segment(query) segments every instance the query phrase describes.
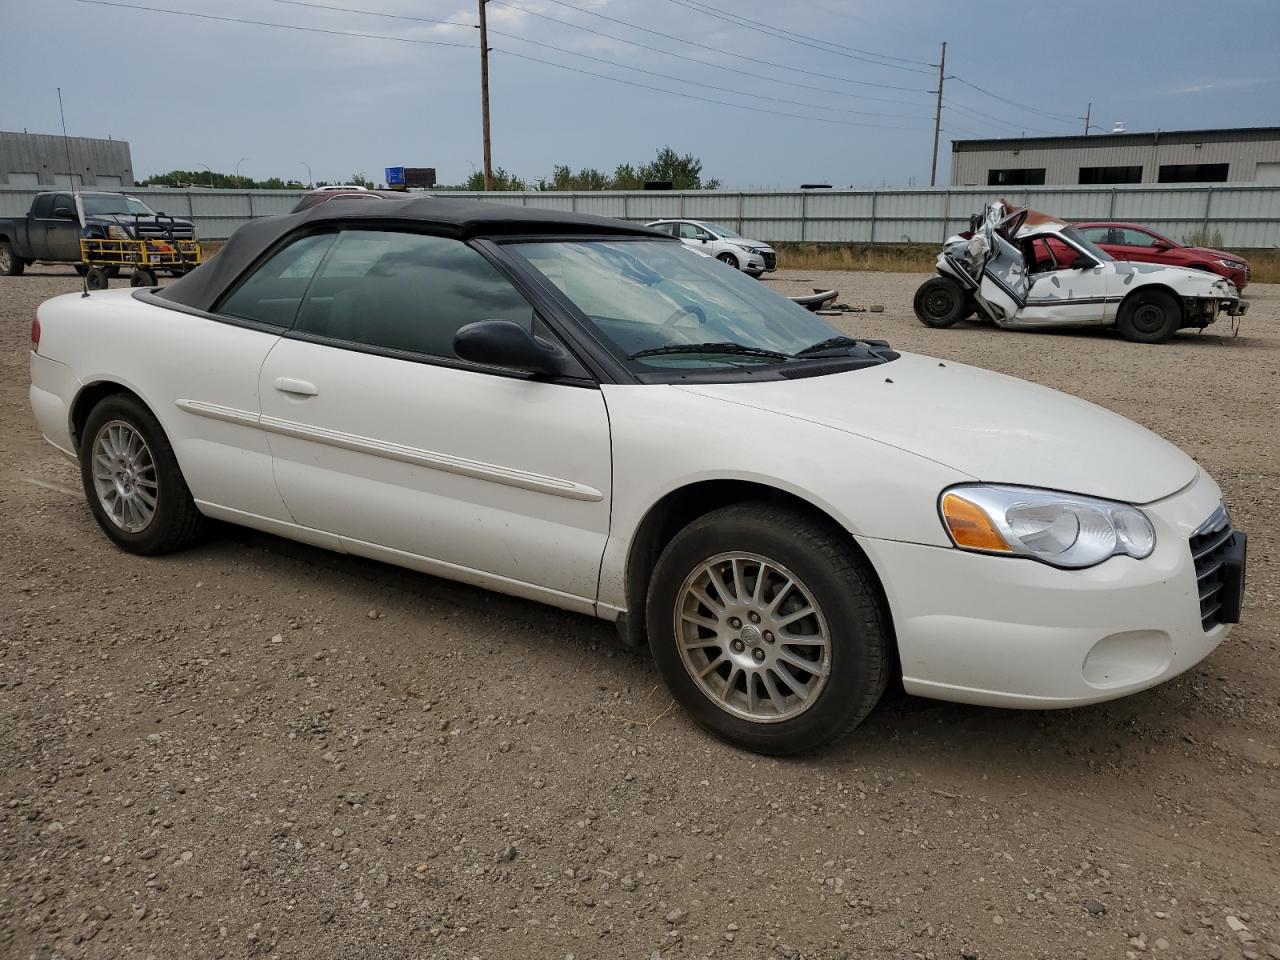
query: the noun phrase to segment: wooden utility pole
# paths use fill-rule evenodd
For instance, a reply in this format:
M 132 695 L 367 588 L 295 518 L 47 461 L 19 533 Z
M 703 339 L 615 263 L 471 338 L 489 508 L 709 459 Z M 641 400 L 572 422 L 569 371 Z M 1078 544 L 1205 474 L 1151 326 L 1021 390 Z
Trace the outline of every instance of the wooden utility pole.
M 482 124 L 483 130 L 483 175 L 485 192 L 493 189 L 492 180 L 488 64 L 489 49 L 487 39 L 486 5 L 489 0 L 478 0 L 481 59 Z
M 941 46 L 941 57 L 939 67 L 939 74 L 936 103 L 931 169 L 931 178 L 930 183 L 931 187 L 936 186 L 936 172 L 941 122 L 942 99 L 945 76 L 945 62 L 947 43 L 943 42 Z
M 1091 108 L 1092 105 L 1090 101 L 1087 106 L 1086 115 L 1084 119 L 1084 135 L 1087 136 L 1090 130 Z

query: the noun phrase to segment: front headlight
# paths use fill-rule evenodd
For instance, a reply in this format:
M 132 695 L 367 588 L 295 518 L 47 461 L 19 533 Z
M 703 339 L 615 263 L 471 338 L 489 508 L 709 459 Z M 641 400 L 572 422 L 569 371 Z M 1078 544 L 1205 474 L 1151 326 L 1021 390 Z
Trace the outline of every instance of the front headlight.
M 758 251 L 754 247 L 738 243 L 732 243 L 731 245 L 748 253 L 757 253 Z
M 1219 259 L 1218 263 L 1226 268 L 1236 270 L 1242 269 L 1246 266 L 1244 262 L 1228 259 Z
M 108 238 L 118 240 L 130 240 L 132 237 L 127 228 L 119 225 L 109 225 L 107 232 Z
M 965 485 L 945 490 L 940 499 L 940 513 L 953 543 L 959 548 L 978 552 L 1025 557 L 1063 568 L 1075 569 L 1093 566 L 1119 554 L 1141 559 L 1151 554 L 1155 544 L 1155 530 L 1145 514 L 1129 504 L 1044 490 L 1007 486 Z

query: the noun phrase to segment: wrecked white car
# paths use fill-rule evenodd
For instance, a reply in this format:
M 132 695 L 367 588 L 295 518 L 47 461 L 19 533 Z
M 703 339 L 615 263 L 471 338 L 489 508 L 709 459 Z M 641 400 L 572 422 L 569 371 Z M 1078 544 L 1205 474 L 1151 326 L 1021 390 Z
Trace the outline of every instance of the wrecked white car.
M 1184 327 L 1204 328 L 1223 314 L 1239 318 L 1249 309 L 1231 280 L 1204 271 L 1147 263 L 1116 261 L 1065 221 L 1000 201 L 990 204 L 981 218 L 974 218 L 973 230 L 949 238 L 937 260 L 937 274 L 919 287 L 914 300 L 915 316 L 928 327 L 947 327 L 976 314 L 978 319 L 1013 329 L 1067 326 L 1115 327 L 1126 339 L 1147 343 L 1161 343 Z

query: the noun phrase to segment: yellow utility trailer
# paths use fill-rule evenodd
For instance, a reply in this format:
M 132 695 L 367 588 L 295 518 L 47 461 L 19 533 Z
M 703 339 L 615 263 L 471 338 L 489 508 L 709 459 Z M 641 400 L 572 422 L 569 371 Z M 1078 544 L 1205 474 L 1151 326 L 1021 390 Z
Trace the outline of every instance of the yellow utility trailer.
M 130 283 L 131 287 L 147 287 L 157 285 L 157 271 L 165 271 L 179 276 L 202 263 L 202 251 L 198 240 L 150 237 L 143 239 L 114 239 L 94 237 L 82 237 L 80 241 L 81 259 L 87 269 L 86 282 L 89 289 L 103 289 L 108 286 L 110 278 L 118 274 L 122 267 L 131 270 Z

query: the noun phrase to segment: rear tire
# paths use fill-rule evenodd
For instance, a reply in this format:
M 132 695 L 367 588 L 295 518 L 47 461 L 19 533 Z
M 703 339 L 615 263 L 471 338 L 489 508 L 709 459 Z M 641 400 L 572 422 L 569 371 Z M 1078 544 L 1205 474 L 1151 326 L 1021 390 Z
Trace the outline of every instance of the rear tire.
M 98 290 L 107 289 L 109 285 L 109 279 L 107 273 L 100 267 L 91 267 L 87 270 L 86 277 L 86 285 L 89 290 Z
M 853 728 L 869 714 L 886 688 L 891 671 L 891 629 L 881 607 L 873 573 L 845 535 L 799 512 L 764 501 L 722 507 L 690 523 L 668 545 L 657 562 L 647 598 L 646 621 L 652 654 L 672 694 L 698 724 L 731 743 L 759 753 L 782 755 L 814 749 Z
M 145 268 L 136 268 L 131 272 L 130 283 L 130 287 L 154 287 L 158 282 L 155 272 Z
M 917 290 L 913 302 L 913 306 L 916 317 L 923 324 L 932 328 L 945 328 L 950 327 L 962 320 L 971 312 L 970 299 L 966 292 L 957 282 L 946 277 L 936 276 L 926 281 Z
M 726 252 L 717 256 L 718 260 L 736 269 L 739 269 L 739 261 L 733 254 Z
M 1119 311 L 1117 326 L 1122 336 L 1130 341 L 1151 344 L 1163 343 L 1172 337 L 1181 326 L 1183 317 L 1181 307 L 1172 295 L 1163 290 L 1156 289 L 1149 291 L 1138 290 L 1125 300 Z
M 23 274 L 26 265 L 24 260 L 16 255 L 9 241 L 0 241 L 0 275 L 11 276 L 19 276 Z
M 103 532 L 120 547 L 137 555 L 156 555 L 175 551 L 196 542 L 206 531 L 210 522 L 198 511 L 169 442 L 156 418 L 137 398 L 123 393 L 110 395 L 98 403 L 88 415 L 80 442 L 79 458 L 83 485 L 91 512 Z

